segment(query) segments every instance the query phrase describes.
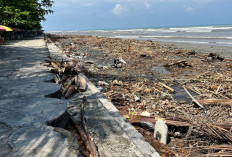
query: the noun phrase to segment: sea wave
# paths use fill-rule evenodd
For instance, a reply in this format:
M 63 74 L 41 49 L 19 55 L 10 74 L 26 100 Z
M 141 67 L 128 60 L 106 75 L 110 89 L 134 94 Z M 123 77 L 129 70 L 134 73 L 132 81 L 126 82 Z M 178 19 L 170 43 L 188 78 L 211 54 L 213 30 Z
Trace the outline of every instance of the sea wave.
M 133 32 L 144 31 L 144 29 L 122 29 L 120 30 L 115 30 L 113 31 L 120 32 Z
M 166 33 L 164 32 L 170 33 L 171 32 L 175 33 L 176 31 L 175 30 L 165 29 L 147 29 L 143 31 L 148 32 L 163 32 Z
M 188 43 L 202 44 L 209 44 L 209 42 L 203 41 L 177 41 L 179 40 L 175 41 L 175 42 Z
M 222 27 L 210 26 L 204 26 L 200 27 L 179 27 L 163 28 L 152 28 L 144 30 L 144 31 L 149 32 L 168 32 L 166 33 L 173 32 L 218 32 L 222 31 L 220 32 L 227 31 L 232 31 L 232 27 L 224 27 L 220 26 Z
M 232 42 L 216 42 L 219 44 L 232 45 Z
M 217 37 L 203 36 L 139 36 L 142 38 L 164 38 L 179 39 L 215 39 L 215 40 L 219 39 L 232 40 L 232 37 Z
M 113 36 L 116 38 L 120 38 L 129 39 L 140 38 L 140 36 Z
M 77 31 L 61 32 L 61 34 L 83 35 L 88 35 L 105 37 L 118 38 L 127 39 L 148 40 L 167 42 L 175 42 L 203 44 L 218 45 L 226 45 L 231 46 L 232 44 L 232 25 L 227 25 L 223 26 L 202 26 L 186 27 L 156 28 L 147 28 L 135 29 L 113 30 L 95 30 L 81 31 Z

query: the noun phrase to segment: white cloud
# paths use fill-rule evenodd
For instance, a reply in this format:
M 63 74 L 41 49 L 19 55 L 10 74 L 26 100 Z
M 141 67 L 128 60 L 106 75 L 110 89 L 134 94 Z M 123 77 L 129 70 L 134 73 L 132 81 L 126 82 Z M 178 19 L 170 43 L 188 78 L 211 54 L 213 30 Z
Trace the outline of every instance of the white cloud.
M 132 8 L 142 8 L 140 7 L 144 8 L 144 7 L 148 9 L 152 6 L 151 5 L 150 3 L 153 1 L 150 2 L 150 0 L 111 0 L 111 2 L 119 3 L 128 5 L 129 6 Z
M 216 1 L 214 0 L 193 0 L 193 2 L 200 3 L 209 3 L 213 1 Z
M 82 5 L 86 7 L 91 7 L 95 5 L 97 3 L 91 2 L 87 2 Z
M 149 0 L 144 0 L 144 4 L 148 10 L 150 7 Z
M 129 10 L 129 9 L 126 5 L 116 4 L 114 8 L 113 7 L 112 11 L 115 16 L 121 16 L 126 14 Z
M 194 10 L 194 8 L 188 6 L 184 6 L 184 8 L 186 12 L 190 12 Z

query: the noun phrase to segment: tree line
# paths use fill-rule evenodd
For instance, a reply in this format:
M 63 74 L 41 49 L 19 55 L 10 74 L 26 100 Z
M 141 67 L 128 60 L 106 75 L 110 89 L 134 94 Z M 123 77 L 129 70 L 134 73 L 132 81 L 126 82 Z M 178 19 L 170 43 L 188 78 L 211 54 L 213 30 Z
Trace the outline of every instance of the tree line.
M 41 29 L 42 27 L 40 22 L 45 20 L 45 15 L 54 12 L 49 8 L 51 8 L 53 3 L 55 3 L 51 0 L 0 0 L 0 25 L 5 25 L 14 28 L 24 29 L 28 30 Z

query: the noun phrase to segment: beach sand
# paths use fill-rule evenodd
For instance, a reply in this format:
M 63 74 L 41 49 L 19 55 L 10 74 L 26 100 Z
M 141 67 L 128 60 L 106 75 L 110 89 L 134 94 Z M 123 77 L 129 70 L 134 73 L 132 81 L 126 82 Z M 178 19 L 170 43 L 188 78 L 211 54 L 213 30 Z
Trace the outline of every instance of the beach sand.
M 223 56 L 228 59 L 232 59 L 232 46 L 221 46 L 209 45 L 201 44 L 185 43 L 169 42 L 156 42 L 159 43 L 162 45 L 172 45 L 176 46 L 180 48 L 188 49 L 192 49 L 196 51 L 196 52 L 203 53 L 216 53 L 222 56 Z

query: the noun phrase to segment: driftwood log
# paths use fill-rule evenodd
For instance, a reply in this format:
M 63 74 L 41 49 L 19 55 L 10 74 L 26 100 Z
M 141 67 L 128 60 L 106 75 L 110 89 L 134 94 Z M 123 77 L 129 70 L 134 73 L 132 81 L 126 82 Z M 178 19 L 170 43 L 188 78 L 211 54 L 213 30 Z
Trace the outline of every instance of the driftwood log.
M 73 77 L 71 80 L 67 80 L 66 82 L 67 82 L 66 86 L 62 88 L 62 95 L 65 95 L 69 88 L 72 83 L 73 83 L 74 79 Z
M 164 66 L 168 67 L 177 66 L 181 68 L 190 67 L 192 67 L 191 63 L 190 65 L 186 60 L 181 60 L 173 63 L 169 63 Z
M 232 106 L 232 99 L 202 99 L 200 100 L 196 100 L 200 103 L 206 105 L 216 104 L 217 105 L 228 105 Z
M 78 88 L 74 85 L 70 85 L 65 95 L 65 98 L 68 99 L 77 89 Z
M 203 124 L 190 124 L 192 123 L 177 120 L 165 119 L 165 123 L 169 125 L 182 126 L 190 127 L 191 126 L 200 126 L 202 127 L 210 125 L 210 126 L 221 129 L 227 130 L 229 131 L 231 129 L 232 125 L 230 124 L 217 125 Z M 145 122 L 149 122 L 153 124 L 155 124 L 157 120 L 155 117 L 151 117 L 138 115 L 131 115 L 127 117 L 130 117 L 129 121 L 132 123 Z

